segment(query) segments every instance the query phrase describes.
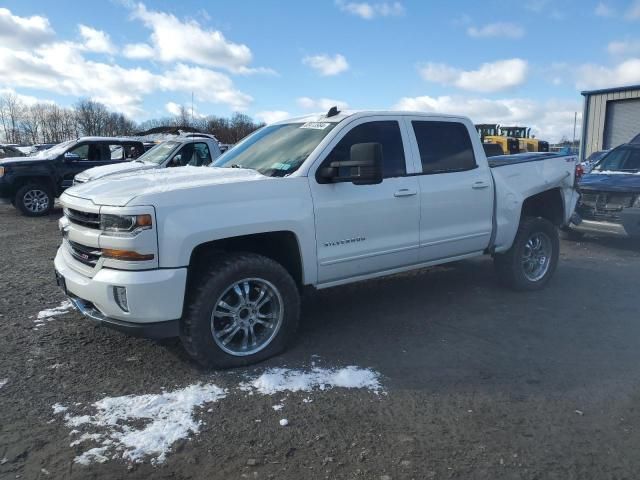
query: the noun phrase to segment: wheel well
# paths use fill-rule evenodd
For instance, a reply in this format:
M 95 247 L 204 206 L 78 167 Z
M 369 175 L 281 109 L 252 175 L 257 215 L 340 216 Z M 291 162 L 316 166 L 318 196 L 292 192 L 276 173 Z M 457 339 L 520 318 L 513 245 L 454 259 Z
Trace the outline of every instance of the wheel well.
M 523 202 L 522 209 L 522 217 L 528 216 L 545 218 L 550 221 L 555 225 L 559 226 L 564 223 L 564 204 L 562 195 L 559 189 L 551 189 L 532 196 L 528 198 Z
M 14 186 L 14 194 L 22 187 L 27 184 L 32 183 L 36 183 L 45 185 L 50 191 L 54 197 L 57 196 L 57 191 L 53 182 L 49 177 L 45 176 L 25 176 L 16 178 Z
M 303 283 L 302 274 L 302 263 L 299 245 L 295 233 L 288 231 L 272 232 L 248 235 L 222 239 L 209 242 L 197 246 L 192 252 L 189 265 L 188 282 L 203 272 L 210 263 L 212 258 L 225 252 L 249 252 L 259 254 L 269 258 L 281 264 L 290 274 L 296 283 L 301 287 Z

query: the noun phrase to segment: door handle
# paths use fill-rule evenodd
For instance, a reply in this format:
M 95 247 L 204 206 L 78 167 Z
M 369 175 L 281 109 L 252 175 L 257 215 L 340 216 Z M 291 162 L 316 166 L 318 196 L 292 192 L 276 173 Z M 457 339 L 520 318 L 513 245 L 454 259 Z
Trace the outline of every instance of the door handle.
M 417 190 L 412 190 L 408 189 L 404 188 L 406 189 L 401 189 L 395 192 L 394 195 L 396 197 L 404 197 L 413 196 L 417 194 Z
M 484 189 L 489 187 L 489 185 L 487 182 L 481 181 L 477 181 L 479 182 L 475 182 L 472 186 L 473 189 Z

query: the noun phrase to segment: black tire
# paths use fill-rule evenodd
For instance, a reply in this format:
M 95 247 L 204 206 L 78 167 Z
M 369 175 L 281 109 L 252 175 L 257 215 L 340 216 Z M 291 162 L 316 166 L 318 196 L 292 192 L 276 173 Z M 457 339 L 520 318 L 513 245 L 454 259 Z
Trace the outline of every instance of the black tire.
M 508 251 L 494 255 L 494 264 L 500 281 L 504 285 L 518 291 L 529 291 L 541 289 L 549 282 L 557 266 L 559 255 L 559 242 L 558 229 L 549 221 L 543 218 L 523 217 L 521 221 L 512 247 Z M 523 259 L 529 239 L 537 233 L 542 233 L 548 238 L 551 252 L 546 270 L 540 278 L 534 280 L 528 277 L 523 266 Z
M 41 183 L 28 183 L 18 189 L 14 198 L 14 205 L 24 216 L 36 217 L 48 215 L 53 208 L 55 199 L 49 188 Z M 42 200 L 35 201 L 36 197 Z
M 260 255 L 248 253 L 222 253 L 219 257 L 215 258 L 206 273 L 202 273 L 193 284 L 198 286 L 186 301 L 185 310 L 181 323 L 181 341 L 186 351 L 192 358 L 205 367 L 225 369 L 257 363 L 282 352 L 294 337 L 297 330 L 300 313 L 300 298 L 298 289 L 292 277 L 279 263 Z M 261 350 L 249 355 L 237 356 L 224 351 L 214 339 L 211 327 L 212 322 L 211 315 L 218 301 L 231 286 L 247 278 L 264 280 L 270 283 L 280 295 L 282 306 L 282 320 L 278 330 L 267 344 Z
M 560 228 L 563 233 L 563 236 L 567 239 L 574 241 L 578 241 L 584 238 L 584 232 L 579 231 L 573 228 L 569 225 L 566 226 Z

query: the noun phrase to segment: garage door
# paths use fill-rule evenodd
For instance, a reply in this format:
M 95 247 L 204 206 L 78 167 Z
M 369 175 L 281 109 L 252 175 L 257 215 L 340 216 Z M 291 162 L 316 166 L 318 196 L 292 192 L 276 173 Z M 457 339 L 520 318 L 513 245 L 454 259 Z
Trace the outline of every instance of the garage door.
M 628 100 L 607 101 L 603 148 L 608 149 L 613 148 L 620 144 L 628 142 L 640 132 L 640 99 L 632 99 Z

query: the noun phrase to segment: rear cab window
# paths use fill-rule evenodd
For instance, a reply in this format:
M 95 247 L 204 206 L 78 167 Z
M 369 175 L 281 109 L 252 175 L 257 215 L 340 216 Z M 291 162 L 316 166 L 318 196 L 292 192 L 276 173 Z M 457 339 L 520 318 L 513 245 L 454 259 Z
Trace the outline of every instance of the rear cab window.
M 426 121 L 415 120 L 411 122 L 416 139 L 420 156 L 423 174 L 432 174 L 467 171 L 477 167 L 473 146 L 468 130 L 464 124 L 459 122 Z

